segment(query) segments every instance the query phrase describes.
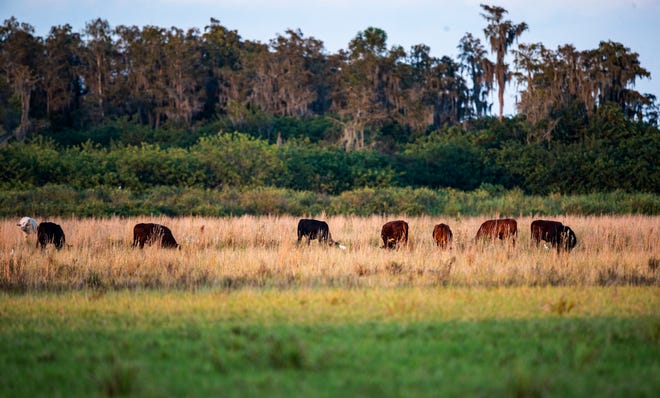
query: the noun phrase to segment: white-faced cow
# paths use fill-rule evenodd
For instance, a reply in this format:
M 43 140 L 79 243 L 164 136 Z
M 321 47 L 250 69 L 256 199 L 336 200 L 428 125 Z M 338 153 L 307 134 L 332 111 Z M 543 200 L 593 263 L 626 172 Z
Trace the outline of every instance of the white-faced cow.
M 132 247 L 138 246 L 141 250 L 144 247 L 145 243 L 149 245 L 156 244 L 163 248 L 178 248 L 180 247 L 173 236 L 171 230 L 167 227 L 159 224 L 151 223 L 139 223 L 134 226 L 133 233 L 133 242 Z
M 24 217 L 20 219 L 20 220 L 17 224 L 20 228 L 23 233 L 25 238 L 27 239 L 29 235 L 38 233 L 37 232 L 37 223 L 35 219 L 28 217 Z
M 345 249 L 345 247 L 338 242 L 334 241 L 330 232 L 328 224 L 326 222 L 313 219 L 300 219 L 298 223 L 297 230 L 298 244 L 305 237 L 309 246 L 311 240 L 318 239 L 319 242 L 332 246 L 341 247 L 339 248 Z
M 59 250 L 64 246 L 65 242 L 65 235 L 60 225 L 50 222 L 42 222 L 38 225 L 37 232 L 37 247 L 41 246 L 43 250 L 47 245 L 47 244 L 51 243 Z

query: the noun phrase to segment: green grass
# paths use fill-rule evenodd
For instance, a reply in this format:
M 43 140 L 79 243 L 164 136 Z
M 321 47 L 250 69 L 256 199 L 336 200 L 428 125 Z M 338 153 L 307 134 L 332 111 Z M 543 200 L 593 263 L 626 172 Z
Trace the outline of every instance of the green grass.
M 242 290 L 229 293 L 220 291 L 186 292 L 141 291 L 48 293 L 29 295 L 0 295 L 0 396 L 16 397 L 133 396 L 161 397 L 178 396 L 534 396 L 659 396 L 660 380 L 660 289 L 654 287 L 632 288 L 392 289 Z

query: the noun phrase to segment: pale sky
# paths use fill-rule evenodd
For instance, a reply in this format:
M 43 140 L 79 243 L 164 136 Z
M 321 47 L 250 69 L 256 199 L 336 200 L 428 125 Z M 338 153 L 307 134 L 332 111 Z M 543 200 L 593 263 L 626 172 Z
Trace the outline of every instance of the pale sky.
M 68 23 L 79 33 L 86 23 L 99 17 L 107 20 L 113 28 L 118 25 L 153 25 L 167 28 L 174 26 L 184 29 L 199 28 L 201 32 L 211 19 L 216 17 L 225 28 L 237 31 L 243 39 L 266 42 L 289 29 L 300 29 L 306 37 L 315 37 L 323 42 L 327 51 L 332 52 L 347 48 L 350 40 L 359 32 L 371 26 L 383 29 L 388 34 L 388 46 L 401 45 L 408 51 L 413 44 L 427 44 L 431 49 L 432 55 L 439 57 L 446 55 L 456 59 L 459 40 L 467 31 L 482 39 L 484 45 L 483 29 L 486 24 L 479 3 L 502 6 L 510 13 L 505 17 L 515 23 L 526 22 L 530 29 L 520 37 L 520 42 L 531 43 L 542 42 L 547 48 L 556 49 L 558 45 L 573 44 L 578 50 L 595 49 L 601 41 L 611 40 L 619 42 L 638 54 L 642 66 L 651 72 L 652 79 L 639 80 L 635 88 L 642 93 L 651 93 L 660 98 L 660 0 L 457 0 L 453 1 L 437 0 L 154 0 L 0 0 L 0 17 L 3 21 L 12 16 L 33 26 L 39 36 L 46 37 L 51 27 Z M 512 95 L 514 86 L 506 90 Z

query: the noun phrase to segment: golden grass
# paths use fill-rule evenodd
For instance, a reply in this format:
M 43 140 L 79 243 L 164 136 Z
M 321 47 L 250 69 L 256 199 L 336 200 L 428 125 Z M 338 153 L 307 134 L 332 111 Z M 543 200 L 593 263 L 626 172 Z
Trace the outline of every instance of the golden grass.
M 174 316 L 181 322 L 225 322 L 240 322 L 244 324 L 353 324 L 373 322 L 419 322 L 480 321 L 492 319 L 533 319 L 566 317 L 583 318 L 604 317 L 627 318 L 659 315 L 660 291 L 653 287 L 588 287 L 577 289 L 570 287 L 523 287 L 497 288 L 454 288 L 432 289 L 426 288 L 374 289 L 311 289 L 267 290 L 245 289 L 230 292 L 209 290 L 193 293 L 186 291 L 119 291 L 97 296 L 80 291 L 58 294 L 0 295 L 0 319 L 28 322 L 36 328 L 62 327 L 72 329 L 99 321 L 107 329 L 115 318 L 125 319 L 117 327 L 129 323 L 135 327 L 148 327 Z
M 85 219 L 70 218 L 54 219 L 65 231 L 68 248 L 57 252 L 51 245 L 45 251 L 35 248 L 36 239 L 33 235 L 25 241 L 14 219 L 3 219 L 0 225 L 0 288 L 7 290 L 145 287 L 192 289 L 217 286 L 229 288 L 252 287 L 294 288 L 305 287 L 415 287 L 438 286 L 639 285 L 660 286 L 660 270 L 657 266 L 660 256 L 660 216 L 559 216 L 554 218 L 572 227 L 578 238 L 578 246 L 570 253 L 561 254 L 531 245 L 529 227 L 532 217 L 517 217 L 519 233 L 515 247 L 505 243 L 478 245 L 472 241 L 477 230 L 486 217 L 455 218 L 390 216 L 354 217 L 350 216 L 316 217 L 327 220 L 334 238 L 349 248 L 345 251 L 323 246 L 314 241 L 310 246 L 296 244 L 297 217 L 249 216 L 225 218 L 184 217 L 180 218 L 160 217 Z M 132 227 L 136 222 L 154 222 L 168 225 L 182 247 L 181 251 L 151 248 L 131 249 Z M 408 247 L 398 251 L 381 250 L 380 229 L 384 222 L 395 219 L 406 219 L 410 226 L 410 241 Z M 436 247 L 431 236 L 433 225 L 446 222 L 454 232 L 453 248 L 444 252 Z

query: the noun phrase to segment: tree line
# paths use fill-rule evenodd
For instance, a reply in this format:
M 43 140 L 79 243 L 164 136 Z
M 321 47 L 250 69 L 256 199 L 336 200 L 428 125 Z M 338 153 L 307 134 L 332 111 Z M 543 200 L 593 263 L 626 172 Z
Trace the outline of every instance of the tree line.
M 443 127 L 469 122 L 492 115 L 491 95 L 496 94 L 501 121 L 505 87 L 514 80 L 519 91 L 518 115 L 529 122 L 528 141 L 580 139 L 573 137 L 576 123 L 586 123 L 599 109 L 611 103 L 619 107 L 628 120 L 658 124 L 655 96 L 634 91 L 635 80 L 651 76 L 639 63 L 638 54 L 618 42 L 604 41 L 597 48 L 580 52 L 569 44 L 550 50 L 541 43 L 515 45 L 529 26 L 506 19 L 507 11 L 501 7 L 481 5 L 486 25 L 483 31 L 483 40 L 469 32 L 458 42 L 459 58 L 432 56 L 430 47 L 419 43 L 407 51 L 399 45 L 388 46 L 387 32 L 371 26 L 357 33 L 344 50 L 329 54 L 321 40 L 304 36 L 300 30 L 288 30 L 266 43 L 246 40 L 214 19 L 201 30 L 144 26 L 115 26 L 101 18 L 90 21 L 79 34 L 68 24 L 53 26 L 46 37 L 35 36 L 33 26 L 9 17 L 0 28 L 0 136 L 18 140 L 47 131 L 53 134 L 89 129 L 120 118 L 154 129 L 170 126 L 192 130 L 211 121 L 223 120 L 232 129 L 254 133 L 274 141 L 288 131 L 274 131 L 274 120 L 281 118 L 324 118 L 336 126 L 326 131 L 325 140 L 348 151 L 376 147 L 384 151 L 393 143 L 407 142 Z M 513 64 L 506 63 L 506 57 L 513 57 Z
M 344 50 L 328 54 L 321 41 L 290 29 L 267 44 L 245 40 L 213 18 L 203 30 L 109 25 L 104 19 L 91 20 L 80 34 L 67 25 L 53 27 L 46 38 L 36 37 L 31 25 L 9 18 L 0 29 L 0 188 L 12 196 L 53 184 L 67 190 L 120 190 L 130 196 L 179 189 L 197 193 L 209 190 L 233 197 L 234 190 L 280 190 L 336 197 L 367 189 L 441 189 L 502 191 L 517 190 L 531 195 L 586 194 L 597 192 L 660 193 L 658 107 L 654 96 L 634 91 L 635 80 L 651 76 L 639 63 L 638 55 L 622 44 L 604 40 L 596 49 L 580 51 L 568 44 L 552 50 L 539 43 L 517 43 L 529 26 L 507 20 L 504 8 L 483 5 L 484 41 L 469 32 L 458 42 L 459 58 L 433 57 L 428 46 L 419 44 L 406 51 L 399 46 L 388 47 L 386 32 L 372 26 L 358 33 Z M 503 118 L 504 88 L 513 81 L 518 90 L 517 115 Z M 424 194 L 415 205 L 428 208 Z M 491 97 L 498 98 L 495 113 Z

